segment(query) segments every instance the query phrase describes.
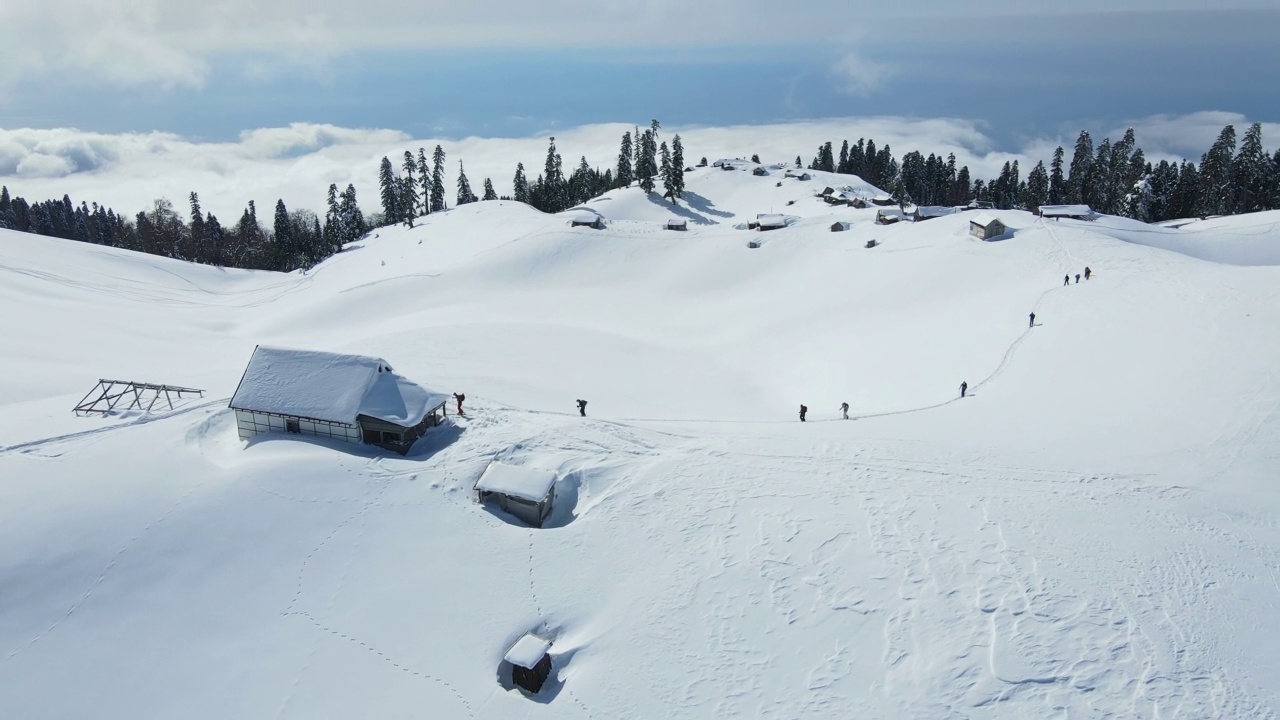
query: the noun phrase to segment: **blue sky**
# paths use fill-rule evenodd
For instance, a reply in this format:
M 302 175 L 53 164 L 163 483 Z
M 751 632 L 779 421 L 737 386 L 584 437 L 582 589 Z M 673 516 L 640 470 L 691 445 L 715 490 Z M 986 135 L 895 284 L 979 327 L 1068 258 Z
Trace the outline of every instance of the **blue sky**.
M 513 49 L 498 43 L 471 42 L 427 48 L 412 42 L 352 42 L 350 48 L 310 52 L 304 39 L 274 51 L 252 44 L 234 49 L 214 42 L 198 52 L 166 38 L 163 22 L 152 19 L 152 34 L 129 40 L 125 61 L 109 48 L 76 64 L 48 58 L 0 79 L 0 127 L 71 127 L 103 133 L 162 130 L 201 140 L 228 140 L 245 130 L 301 122 L 396 129 L 415 137 L 524 136 L 592 122 L 641 122 L 655 116 L 672 126 L 712 126 L 851 116 L 957 117 L 981 121 L 994 142 L 1012 147 L 1022 139 L 1081 127 L 1106 128 L 1131 118 L 1219 109 L 1270 122 L 1280 117 L 1280 96 L 1273 76 L 1280 54 L 1269 30 L 1280 26 L 1280 8 L 1244 10 L 953 17 L 936 13 L 863 22 L 859 14 L 830 10 L 831 24 L 820 13 L 806 18 L 824 29 L 815 41 L 784 27 L 762 39 L 711 34 L 708 42 L 686 39 L 667 44 L 629 42 L 619 47 L 537 45 Z M 319 46 L 342 46 L 331 32 Z

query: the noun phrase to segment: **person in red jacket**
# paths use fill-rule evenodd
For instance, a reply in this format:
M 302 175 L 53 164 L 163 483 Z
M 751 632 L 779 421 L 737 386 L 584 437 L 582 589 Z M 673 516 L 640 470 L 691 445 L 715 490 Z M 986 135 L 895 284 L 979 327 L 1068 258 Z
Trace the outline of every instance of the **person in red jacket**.
M 455 398 L 457 407 L 457 413 L 462 416 L 463 413 L 463 403 L 465 399 L 465 394 L 461 393 L 454 393 L 453 396 Z

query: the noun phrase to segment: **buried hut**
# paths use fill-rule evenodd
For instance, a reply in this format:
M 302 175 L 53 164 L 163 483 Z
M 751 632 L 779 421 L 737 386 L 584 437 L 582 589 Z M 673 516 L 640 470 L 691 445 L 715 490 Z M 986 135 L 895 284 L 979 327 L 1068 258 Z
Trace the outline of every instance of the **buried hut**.
M 779 214 L 758 214 L 754 224 L 754 229 L 761 231 L 767 231 L 781 229 L 787 226 L 786 216 Z
M 1038 208 L 1037 214 L 1042 218 L 1058 220 L 1064 218 L 1089 221 L 1096 219 L 1097 215 L 1088 205 L 1077 204 L 1075 205 L 1043 205 Z
M 1007 227 L 997 218 L 988 214 L 984 213 L 973 217 L 970 221 L 970 235 L 984 241 L 990 240 L 1007 232 Z
M 838 221 L 833 223 L 830 229 L 833 232 L 840 232 L 849 230 L 851 226 L 851 222 L 845 221 Z
M 593 212 L 587 211 L 580 211 L 573 214 L 569 217 L 571 227 L 588 227 L 594 229 L 604 229 L 604 223 L 602 217 Z
M 664 230 L 675 231 L 687 231 L 687 220 L 683 219 L 668 219 L 664 225 Z
M 235 411 L 239 436 L 243 440 L 268 432 L 317 436 L 354 444 L 371 444 L 405 455 L 418 438 L 443 421 L 448 396 L 422 387 L 397 374 L 383 358 L 273 347 L 256 346 L 229 406 Z
M 533 527 L 541 527 L 551 512 L 555 497 L 556 472 L 549 470 L 531 467 L 509 465 L 493 460 L 475 484 L 478 502 L 496 504 L 500 509 Z
M 542 688 L 550 674 L 552 666 L 549 650 L 553 643 L 532 633 L 526 633 L 506 653 L 503 660 L 511 666 L 511 679 L 513 684 L 530 694 L 537 694 Z

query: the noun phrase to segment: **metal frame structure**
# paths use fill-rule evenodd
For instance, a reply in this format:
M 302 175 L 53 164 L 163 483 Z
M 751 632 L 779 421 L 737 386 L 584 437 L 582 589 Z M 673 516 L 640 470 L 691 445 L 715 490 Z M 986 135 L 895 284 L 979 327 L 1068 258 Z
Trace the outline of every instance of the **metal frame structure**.
M 204 390 L 158 384 L 100 379 L 97 385 L 75 407 L 73 411 L 79 416 L 94 414 L 105 414 L 117 409 L 124 410 L 138 409 L 150 413 L 162 396 L 170 411 L 174 409 L 174 399 L 181 400 L 185 394 L 203 397 Z M 128 405 L 117 407 L 126 398 L 130 399 Z

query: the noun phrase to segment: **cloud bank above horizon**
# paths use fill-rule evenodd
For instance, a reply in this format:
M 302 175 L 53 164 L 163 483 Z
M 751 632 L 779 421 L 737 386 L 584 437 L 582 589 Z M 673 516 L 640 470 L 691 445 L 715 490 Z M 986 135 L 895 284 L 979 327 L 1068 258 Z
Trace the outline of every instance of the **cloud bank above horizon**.
M 250 199 L 265 207 L 282 198 L 290 208 L 322 210 L 328 185 L 355 185 L 366 213 L 378 209 L 377 176 L 380 159 L 387 155 L 398 168 L 404 152 L 441 145 L 448 155 L 446 180 L 451 200 L 460 160 L 473 187 L 479 188 L 487 176 L 500 194 L 509 194 L 517 161 L 523 163 L 531 180 L 542 171 L 549 136 L 554 135 L 566 169 L 573 169 L 582 157 L 600 170 L 614 166 L 621 136 L 634 126 L 615 122 L 557 130 L 521 138 L 415 138 L 398 130 L 349 128 L 299 123 L 286 126 L 245 131 L 233 142 L 199 142 L 168 133 L 101 134 L 67 128 L 0 130 L 0 183 L 31 201 L 70 196 L 75 201 L 97 202 L 131 216 L 164 196 L 182 207 L 189 192 L 198 192 L 204 208 L 225 219 L 237 217 Z M 873 139 L 879 147 L 887 143 L 896 157 L 913 150 L 944 156 L 951 153 L 978 178 L 995 178 L 1004 162 L 1019 161 L 1024 173 L 1041 160 L 1048 162 L 1055 147 L 1062 145 L 1070 155 L 1075 133 L 1031 138 L 1010 149 L 998 147 L 979 120 L 952 118 L 929 119 L 875 116 L 725 127 L 663 127 L 663 140 L 681 133 L 687 159 L 760 156 L 764 162 L 792 162 L 798 155 L 806 165 L 822 143 Z M 1238 133 L 1252 121 L 1236 112 L 1201 112 L 1178 116 L 1152 116 L 1111 128 L 1088 128 L 1097 143 L 1104 137 L 1118 138 L 1131 125 L 1148 159 L 1198 159 L 1226 124 L 1235 124 Z M 1262 124 L 1269 149 L 1280 136 L 1280 123 Z
M 405 4 L 399 0 L 366 0 L 360 4 L 336 0 L 220 0 L 212 2 L 184 2 L 180 0 L 10 0 L 0 5 L 0 46 L 6 47 L 6 62 L 0 65 L 0 87 L 28 77 L 60 73 L 79 73 L 125 87 L 147 84 L 199 87 L 207 81 L 218 56 L 261 55 L 251 65 L 258 73 L 277 63 L 311 65 L 351 52 L 441 48 L 482 49 L 594 47 L 651 48 L 708 45 L 772 44 L 803 41 L 843 43 L 870 23 L 883 22 L 890 31 L 911 27 L 904 41 L 954 32 L 958 24 L 979 22 L 998 29 L 1003 22 L 1031 20 L 1031 24 L 1069 16 L 1219 10 L 1276 10 L 1275 0 L 1235 0 L 1224 4 L 1199 0 L 1075 0 L 1066 11 L 1046 4 L 1031 8 L 1019 0 L 920 0 L 907 6 L 859 0 L 814 0 L 796 5 L 762 0 L 707 0 L 693 4 L 668 0 L 550 0 L 538 3 L 497 0 L 473 5 L 431 0 Z M 848 26 L 833 37 L 814 33 L 833 26 Z

